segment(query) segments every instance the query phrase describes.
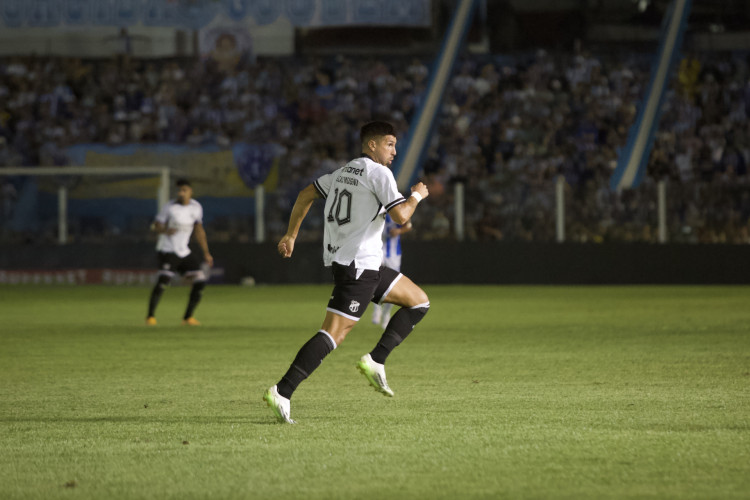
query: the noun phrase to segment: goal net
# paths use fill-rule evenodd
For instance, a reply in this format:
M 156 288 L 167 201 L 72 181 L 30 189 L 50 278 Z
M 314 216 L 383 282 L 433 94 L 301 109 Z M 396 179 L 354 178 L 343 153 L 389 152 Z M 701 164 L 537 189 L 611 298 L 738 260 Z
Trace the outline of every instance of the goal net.
M 44 240 L 53 240 L 63 244 L 69 241 L 104 241 L 111 237 L 142 238 L 148 233 L 150 222 L 159 208 L 169 199 L 170 167 L 121 166 L 117 167 L 86 166 L 82 167 L 18 167 L 0 168 L 0 184 L 2 195 L 2 216 L 0 228 L 3 240 L 10 241 L 31 237 Z

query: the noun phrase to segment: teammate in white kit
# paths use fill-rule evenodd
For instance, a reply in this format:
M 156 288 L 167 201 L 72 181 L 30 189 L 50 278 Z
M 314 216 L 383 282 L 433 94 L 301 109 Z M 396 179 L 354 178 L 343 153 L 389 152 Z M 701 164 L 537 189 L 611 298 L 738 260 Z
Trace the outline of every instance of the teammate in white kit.
M 383 236 L 383 265 L 389 268 L 397 271 L 401 271 L 402 252 L 401 245 L 401 235 L 411 231 L 413 224 L 409 221 L 403 226 L 394 222 L 387 213 Z M 390 319 L 390 314 L 393 304 L 385 303 L 381 305 L 376 303 L 373 307 L 372 324 L 380 325 L 385 329 Z
M 183 325 L 194 326 L 201 325 L 193 316 L 194 311 L 201 299 L 207 278 L 201 267 L 202 261 L 192 253 L 189 247 L 190 238 L 194 231 L 197 241 L 203 252 L 204 260 L 209 266 L 213 266 L 213 258 L 209 252 L 205 230 L 202 225 L 203 209 L 199 202 L 192 198 L 192 188 L 190 182 L 180 178 L 176 183 L 178 190 L 176 199 L 165 205 L 156 217 L 151 230 L 159 234 L 157 246 L 159 269 L 158 280 L 151 293 L 146 321 L 146 325 L 156 325 L 155 312 L 165 287 L 169 284 L 173 276 L 178 273 L 193 281 L 188 304 L 182 321 Z
M 359 360 L 357 367 L 376 390 L 388 396 L 394 396 L 385 378 L 384 363 L 390 352 L 404 340 L 429 309 L 429 301 L 425 292 L 399 272 L 381 265 L 383 252 L 381 237 L 387 212 L 396 223 L 404 225 L 409 221 L 419 202 L 428 196 L 428 189 L 421 181 L 411 188 L 412 194 L 407 200 L 398 191 L 393 174 L 388 167 L 396 155 L 396 138 L 393 126 L 385 122 L 372 122 L 362 127 L 360 134 L 363 155 L 335 171 L 319 178 L 299 193 L 291 214 L 287 233 L 277 245 L 281 257 L 291 257 L 300 226 L 315 198 L 325 198 L 324 264 L 331 267 L 335 284 L 321 329 L 299 351 L 289 369 L 279 382 L 266 391 L 263 397 L 280 422 L 294 423 L 290 415 L 290 399 L 297 386 L 313 372 L 327 355 L 340 344 L 363 314 L 369 302 L 397 304 L 401 307 L 394 315 L 374 349 Z

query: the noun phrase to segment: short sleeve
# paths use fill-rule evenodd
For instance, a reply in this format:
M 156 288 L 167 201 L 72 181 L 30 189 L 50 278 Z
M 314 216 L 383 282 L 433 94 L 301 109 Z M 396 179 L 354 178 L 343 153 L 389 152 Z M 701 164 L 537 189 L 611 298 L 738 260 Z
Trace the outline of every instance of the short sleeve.
M 333 182 L 333 172 L 328 174 L 324 175 L 314 181 L 313 184 L 315 188 L 321 196 L 325 199 L 330 189 Z
M 203 213 L 202 205 L 196 202 L 195 216 L 195 223 L 200 224 L 202 225 Z
M 398 191 L 395 179 L 391 170 L 385 167 L 373 169 L 371 178 L 372 180 L 373 191 L 378 200 L 387 212 L 394 207 L 406 201 L 402 194 Z
M 156 217 L 155 220 L 160 223 L 165 224 L 167 223 L 169 216 L 169 211 L 170 203 L 166 203 L 159 212 Z

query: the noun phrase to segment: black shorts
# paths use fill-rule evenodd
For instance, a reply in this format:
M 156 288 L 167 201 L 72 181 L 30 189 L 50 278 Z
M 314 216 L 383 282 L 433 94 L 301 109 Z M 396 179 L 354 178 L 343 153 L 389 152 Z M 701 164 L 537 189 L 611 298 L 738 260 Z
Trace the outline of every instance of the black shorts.
M 369 302 L 380 304 L 403 274 L 382 265 L 378 271 L 372 270 L 363 270 L 358 279 L 356 275 L 357 271 L 353 262 L 348 267 L 337 263 L 332 263 L 332 271 L 335 285 L 327 307 L 327 311 L 358 321 L 364 313 Z
M 193 251 L 186 256 L 181 258 L 174 253 L 158 252 L 158 261 L 159 273 L 172 277 L 176 274 L 184 275 L 202 272 L 201 266 L 202 262 Z

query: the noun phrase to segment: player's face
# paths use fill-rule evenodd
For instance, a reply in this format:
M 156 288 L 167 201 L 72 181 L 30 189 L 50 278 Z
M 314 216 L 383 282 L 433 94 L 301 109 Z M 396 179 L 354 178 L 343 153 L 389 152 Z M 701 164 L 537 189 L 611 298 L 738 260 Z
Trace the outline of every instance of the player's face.
M 191 200 L 192 194 L 192 187 L 185 185 L 178 187 L 177 196 L 177 200 L 182 204 L 187 204 Z
M 370 141 L 370 145 L 373 159 L 377 162 L 388 167 L 391 164 L 396 155 L 396 146 L 397 138 L 391 135 L 384 135 Z

